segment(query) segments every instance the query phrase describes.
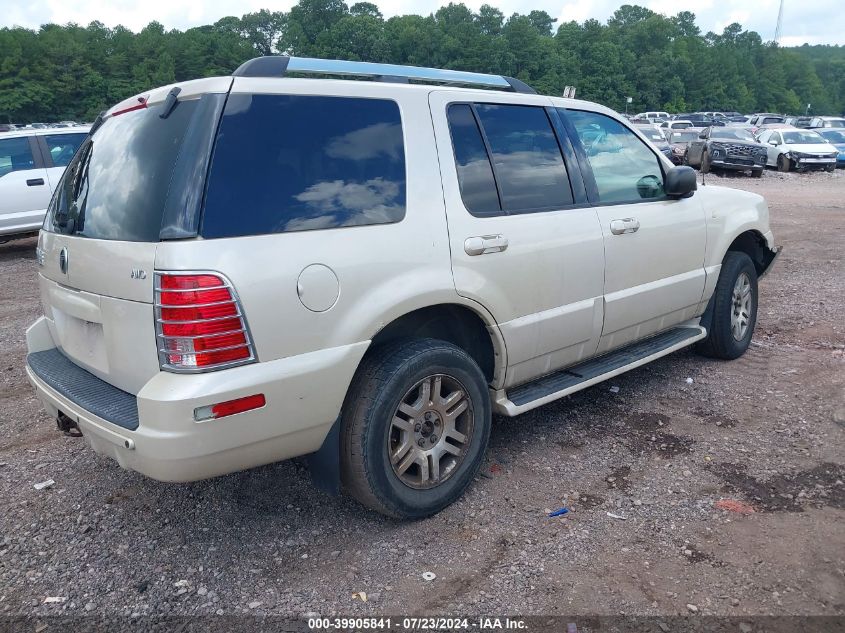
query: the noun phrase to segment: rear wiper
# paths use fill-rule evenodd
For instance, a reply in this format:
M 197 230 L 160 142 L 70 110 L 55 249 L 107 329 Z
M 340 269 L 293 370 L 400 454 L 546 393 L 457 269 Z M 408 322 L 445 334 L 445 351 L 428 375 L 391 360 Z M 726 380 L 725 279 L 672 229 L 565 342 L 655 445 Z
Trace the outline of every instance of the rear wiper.
M 169 92 L 165 100 L 162 112 L 158 115 L 162 119 L 167 119 L 169 116 L 175 108 L 178 102 L 178 96 L 181 91 L 181 87 L 174 87 Z

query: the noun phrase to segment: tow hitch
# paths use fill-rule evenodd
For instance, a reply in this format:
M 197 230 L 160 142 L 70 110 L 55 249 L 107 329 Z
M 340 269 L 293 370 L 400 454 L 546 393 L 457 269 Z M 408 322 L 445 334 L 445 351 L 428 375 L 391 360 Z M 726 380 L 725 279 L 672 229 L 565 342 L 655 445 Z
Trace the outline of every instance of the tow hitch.
M 82 433 L 78 426 L 77 422 L 60 411 L 56 420 L 58 429 L 63 432 L 66 436 L 73 437 L 82 437 Z

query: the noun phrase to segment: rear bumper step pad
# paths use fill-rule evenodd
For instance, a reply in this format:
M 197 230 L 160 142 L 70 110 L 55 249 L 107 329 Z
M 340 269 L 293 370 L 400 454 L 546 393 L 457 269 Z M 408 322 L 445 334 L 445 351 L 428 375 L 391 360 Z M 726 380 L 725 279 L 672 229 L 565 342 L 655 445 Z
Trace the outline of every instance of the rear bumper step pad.
M 69 360 L 57 348 L 44 351 L 32 353 L 27 356 L 27 363 L 34 374 L 57 392 L 81 408 L 102 419 L 128 430 L 136 430 L 139 425 L 137 398 L 98 378 Z

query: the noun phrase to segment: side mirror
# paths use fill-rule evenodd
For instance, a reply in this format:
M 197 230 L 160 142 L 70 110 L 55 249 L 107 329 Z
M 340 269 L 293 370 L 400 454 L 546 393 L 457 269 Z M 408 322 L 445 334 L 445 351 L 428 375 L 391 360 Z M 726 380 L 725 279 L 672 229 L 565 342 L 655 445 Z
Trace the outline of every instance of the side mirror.
M 769 141 L 769 144 L 773 145 L 771 146 L 775 146 L 779 145 L 778 141 L 775 139 L 773 139 Z
M 697 190 L 697 180 L 695 171 L 690 166 L 674 166 L 666 174 L 664 188 L 666 195 L 672 198 L 686 198 L 692 196 L 693 192 Z
M 700 133 L 698 138 L 701 139 L 705 139 L 707 138 L 707 134 L 706 131 Z

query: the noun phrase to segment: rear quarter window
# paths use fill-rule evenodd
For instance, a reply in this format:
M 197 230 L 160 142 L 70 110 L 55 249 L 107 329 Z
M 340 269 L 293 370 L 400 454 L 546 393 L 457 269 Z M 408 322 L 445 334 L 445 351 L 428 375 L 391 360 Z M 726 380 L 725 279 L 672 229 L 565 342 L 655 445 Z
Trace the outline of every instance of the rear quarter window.
M 392 223 L 403 220 L 406 204 L 405 158 L 401 117 L 397 103 L 392 100 L 320 96 L 231 94 L 227 103 L 217 138 L 209 174 L 201 230 L 204 238 L 217 238 Z

